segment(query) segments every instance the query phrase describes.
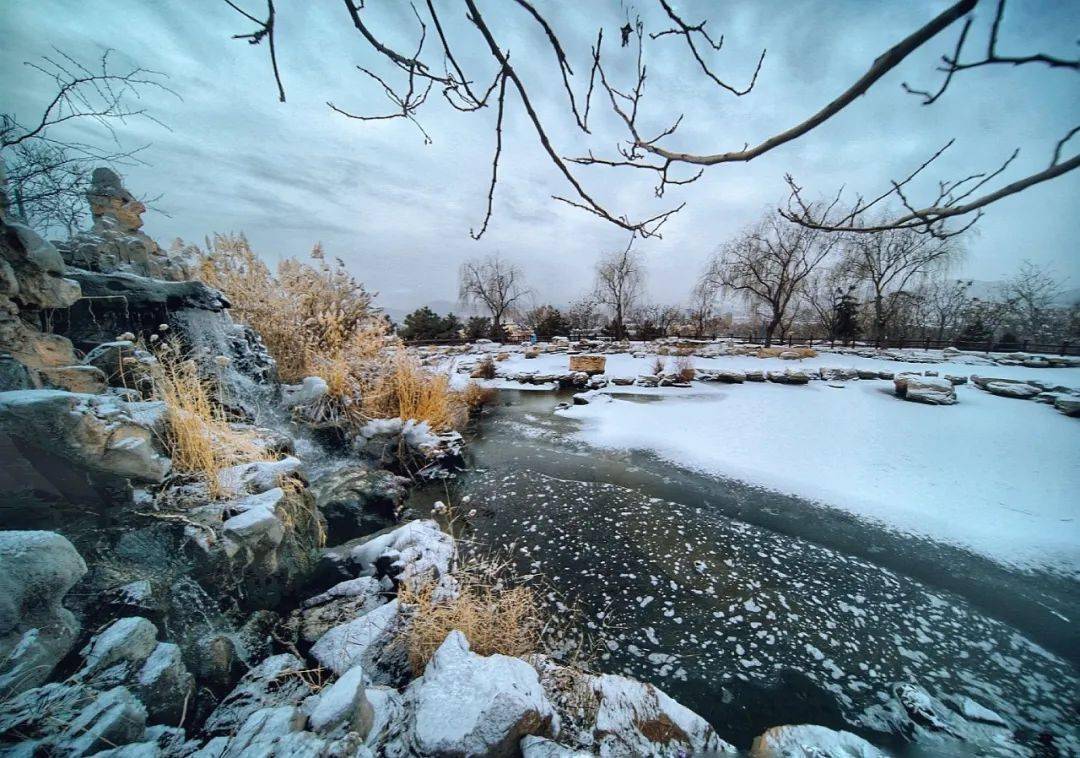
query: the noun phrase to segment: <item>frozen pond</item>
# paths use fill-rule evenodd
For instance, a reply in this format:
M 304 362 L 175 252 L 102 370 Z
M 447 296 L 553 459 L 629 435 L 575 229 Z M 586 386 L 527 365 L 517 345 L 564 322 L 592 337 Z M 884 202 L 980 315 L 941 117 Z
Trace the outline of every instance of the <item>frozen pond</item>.
M 996 710 L 1024 731 L 1023 738 L 1034 746 L 1043 732 L 1051 733 L 1058 748 L 1078 750 L 1074 613 L 1078 608 L 1076 583 L 1066 578 L 1017 574 L 953 548 L 886 532 L 843 513 L 676 468 L 648 455 L 599 451 L 573 442 L 577 422 L 551 414 L 558 398 L 546 393 L 503 392 L 504 404 L 484 424 L 472 447 L 476 467 L 451 486 L 450 499 L 479 509 L 471 527 L 480 546 L 512 546 L 520 569 L 544 574 L 563 597 L 578 602 L 603 649 L 602 667 L 653 682 L 710 720 L 724 738 L 744 748 L 764 728 L 780 723 L 815 723 L 854 730 L 881 744 L 890 744 L 878 708 L 890 683 L 914 682 L 937 694 L 964 694 Z M 441 488 L 416 495 L 416 509 L 445 494 Z

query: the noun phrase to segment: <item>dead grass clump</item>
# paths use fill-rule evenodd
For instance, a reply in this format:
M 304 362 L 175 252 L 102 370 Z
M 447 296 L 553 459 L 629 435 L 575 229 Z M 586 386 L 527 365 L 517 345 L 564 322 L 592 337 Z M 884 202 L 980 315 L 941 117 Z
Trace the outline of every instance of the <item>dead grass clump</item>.
M 417 360 L 402 350 L 397 352 L 390 362 L 389 369 L 378 374 L 370 386 L 364 388 L 362 409 L 365 416 L 372 418 L 401 418 L 427 422 L 434 431 L 443 431 L 459 427 L 465 423 L 465 407 L 457 392 L 451 391 L 449 377 L 444 374 L 431 372 L 423 368 Z
M 489 387 L 485 387 L 475 382 L 469 382 L 464 389 L 459 394 L 462 401 L 470 413 L 477 413 L 485 407 L 494 403 L 498 395 L 498 391 L 494 388 Z
M 680 381 L 685 382 L 690 382 L 695 378 L 696 372 L 692 358 L 688 355 L 680 355 L 676 360 L 674 366 L 675 373 Z
M 399 601 L 411 607 L 411 620 L 404 640 L 411 668 L 417 676 L 422 674 L 429 660 L 451 631 L 460 631 L 468 639 L 472 651 L 483 656 L 498 654 L 518 657 L 537 651 L 544 627 L 544 613 L 537 589 L 528 585 L 507 583 L 503 577 L 504 567 L 490 560 L 473 560 L 458 568 L 454 574 L 461 592 L 455 599 L 440 597 L 434 582 L 415 590 L 403 585 L 399 590 Z
M 771 358 L 778 357 L 785 352 L 793 352 L 798 353 L 800 358 L 816 357 L 818 354 L 816 350 L 806 347 L 792 347 L 779 346 L 775 347 L 764 347 L 757 349 L 755 353 L 758 358 Z
M 157 360 L 151 371 L 153 397 L 166 403 L 169 419 L 166 443 L 176 471 L 195 474 L 206 480 L 211 496 L 216 498 L 228 495 L 218 482 L 218 473 L 227 467 L 251 461 L 269 458 L 253 433 L 235 430 L 230 426 L 222 408 L 213 401 L 213 392 L 194 360 L 184 356 L 178 343 L 169 340 L 153 351 Z
M 469 376 L 474 379 L 494 379 L 496 376 L 496 368 L 494 359 L 490 354 L 486 354 L 479 360 Z
M 658 376 L 665 372 L 666 364 L 665 359 L 657 355 L 654 359 L 651 365 L 651 373 Z

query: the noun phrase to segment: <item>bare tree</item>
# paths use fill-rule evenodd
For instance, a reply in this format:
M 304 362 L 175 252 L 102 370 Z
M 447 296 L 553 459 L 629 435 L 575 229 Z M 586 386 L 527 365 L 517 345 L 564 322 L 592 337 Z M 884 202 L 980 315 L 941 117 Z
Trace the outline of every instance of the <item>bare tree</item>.
M 960 255 L 960 249 L 954 242 L 923 234 L 911 229 L 884 229 L 873 234 L 853 235 L 845 238 L 844 248 L 845 264 L 861 284 L 867 288 L 867 300 L 871 308 L 871 337 L 876 340 L 887 339 L 890 326 L 910 304 L 909 300 L 919 279 L 943 268 Z
M 504 338 L 503 320 L 513 305 L 527 293 L 522 284 L 522 274 L 518 267 L 495 255 L 482 259 L 472 259 L 462 264 L 459 273 L 459 298 L 464 305 L 473 304 L 486 308 L 491 315 L 493 338 L 500 340 Z
M 712 325 L 719 293 L 719 289 L 715 282 L 704 276 L 692 287 L 687 313 L 696 335 L 704 336 Z
M 605 254 L 601 257 L 596 266 L 595 296 L 598 303 L 609 308 L 611 312 L 612 337 L 621 340 L 627 338 L 626 318 L 642 293 L 643 285 L 643 269 L 638 252 L 630 244 L 625 249 Z
M 542 152 L 567 183 L 568 195 L 555 198 L 641 236 L 659 236 L 660 227 L 684 205 L 674 205 L 648 218 L 632 219 L 603 205 L 572 168 L 586 166 L 637 170 L 654 179 L 654 194 L 661 198 L 666 188 L 693 183 L 705 168 L 728 163 L 745 163 L 799 139 L 858 103 L 861 96 L 915 53 L 958 24 L 961 28 L 952 53 L 941 56 L 941 84 L 930 89 L 904 84 L 903 89 L 929 108 L 971 69 L 1005 71 L 1019 67 L 1036 67 L 1051 73 L 1080 71 L 1080 59 L 1042 52 L 1001 54 L 997 44 L 1005 19 L 1006 0 L 998 0 L 987 28 L 987 51 L 970 58 L 968 48 L 979 0 L 957 0 L 881 53 L 858 79 L 804 120 L 753 143 L 735 140 L 741 149 L 674 150 L 664 146 L 682 123 L 670 105 L 660 103 L 659 114 L 646 113 L 646 51 L 678 42 L 695 62 L 703 80 L 724 94 L 742 98 L 754 89 L 766 58 L 764 50 L 739 84 L 717 73 L 713 59 L 723 52 L 725 37 L 706 28 L 707 20 L 685 20 L 668 0 L 646 3 L 640 16 L 630 18 L 623 4 L 611 3 L 611 14 L 594 2 L 598 32 L 588 50 L 568 51 L 555 27 L 527 0 L 513 0 L 489 6 L 490 15 L 481 12 L 475 0 L 460 0 L 467 21 L 482 41 L 483 56 L 474 55 L 475 36 L 447 29 L 433 0 L 414 6 L 418 43 L 403 53 L 388 41 L 396 36 L 379 27 L 372 10 L 357 0 L 344 0 L 344 18 L 371 51 L 403 84 L 363 66 L 358 68 L 375 86 L 372 91 L 392 103 L 390 112 L 328 105 L 343 116 L 367 122 L 398 118 L 410 120 L 430 139 L 418 120 L 431 92 L 436 90 L 455 110 L 472 114 L 494 107 L 494 147 L 486 211 L 476 238 L 482 235 L 490 222 L 502 154 L 502 128 L 515 96 Z M 818 229 L 863 233 L 898 227 L 940 235 L 955 233 L 945 223 L 965 217 L 976 219 L 988 205 L 1080 167 L 1080 155 L 1063 156 L 1065 145 L 1080 129 L 1076 127 L 1057 140 L 1049 166 L 993 190 L 989 187 L 1004 175 L 1016 153 L 995 170 L 973 171 L 963 178 L 941 182 L 938 196 L 920 204 L 908 199 L 907 188 L 943 151 L 939 151 L 904 179 L 894 180 L 882 194 L 865 201 L 860 195 L 848 212 L 830 216 L 824 208 L 803 202 L 801 189 L 790 176 L 791 201 L 784 213 L 791 219 Z M 626 133 L 611 155 L 568 157 L 552 143 L 551 134 L 576 133 L 582 143 L 590 133 L 589 119 L 594 93 L 607 104 Z M 521 19 L 538 27 L 551 52 L 552 74 L 530 82 L 511 60 L 505 38 Z M 275 8 L 268 0 L 265 18 L 240 7 L 239 0 L 225 0 L 255 31 L 233 35 L 255 46 L 266 40 L 279 100 L 286 99 L 275 48 Z M 540 116 L 532 97 L 552 80 L 560 82 L 565 93 L 562 110 Z M 604 42 L 603 27 L 613 21 L 619 25 L 621 47 L 633 50 L 632 64 L 623 66 Z M 890 196 L 905 210 L 868 226 L 863 219 Z M 587 60 L 588 77 L 575 89 L 573 60 Z M 640 124 L 659 120 L 669 126 L 646 133 Z M 428 45 L 430 28 L 436 41 Z
M 112 51 L 105 50 L 93 68 L 60 51 L 35 62 L 25 62 L 29 70 L 53 80 L 53 89 L 41 113 L 23 121 L 14 113 L 0 113 L 0 159 L 4 164 L 12 207 L 22 220 L 47 232 L 54 227 L 66 229 L 70 234 L 83 218 L 86 205 L 84 194 L 93 168 L 102 164 L 129 164 L 139 162 L 138 155 L 147 145 L 129 149 L 122 149 L 116 128 L 134 119 L 146 119 L 164 126 L 138 102 L 150 89 L 176 94 L 165 85 L 165 74 L 139 67 L 115 68 L 111 62 Z M 113 146 L 107 147 L 67 138 L 61 133 L 67 127 L 81 122 L 94 124 Z
M 934 340 L 942 340 L 958 331 L 962 324 L 971 302 L 970 289 L 973 284 L 972 280 L 949 279 L 943 276 L 938 276 L 930 279 L 922 289 L 922 309 L 934 332 Z
M 1038 338 L 1041 332 L 1048 331 L 1049 322 L 1053 320 L 1054 305 L 1064 292 L 1062 285 L 1044 269 L 1026 259 L 1021 265 L 1018 272 L 1000 288 L 999 298 L 1003 308 L 1004 320 L 1008 321 L 1027 338 Z
M 790 326 L 808 277 L 837 247 L 840 238 L 786 222 L 774 214 L 770 215 L 726 245 L 712 261 L 703 278 L 711 284 L 734 291 L 749 303 L 762 305 L 768 314 L 765 329 L 765 345 L 769 346 L 778 327 L 783 334 Z
M 586 296 L 571 303 L 566 312 L 567 327 L 573 332 L 591 332 L 599 326 L 598 304 L 594 298 Z

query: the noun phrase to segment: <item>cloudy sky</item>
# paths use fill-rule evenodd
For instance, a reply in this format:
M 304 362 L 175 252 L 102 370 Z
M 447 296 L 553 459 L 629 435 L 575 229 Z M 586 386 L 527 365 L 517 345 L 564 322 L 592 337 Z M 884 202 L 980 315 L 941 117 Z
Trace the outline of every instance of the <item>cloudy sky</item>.
M 434 91 L 420 117 L 432 145 L 408 121 L 356 122 L 329 111 L 327 101 L 362 114 L 390 112 L 379 86 L 354 69 L 363 64 L 399 83 L 404 75 L 376 57 L 350 23 L 341 3 L 278 0 L 278 48 L 288 102 L 279 103 L 264 49 L 229 38 L 252 25 L 216 0 L 8 0 L 0 6 L 0 89 L 4 110 L 31 122 L 50 93 L 48 80 L 21 64 L 59 49 L 86 61 L 113 47 L 118 60 L 164 71 L 178 96 L 148 92 L 144 104 L 168 129 L 149 121 L 132 121 L 117 132 L 127 147 L 150 142 L 144 165 L 127 169 L 127 184 L 137 195 L 164 195 L 146 218 L 146 231 L 166 245 L 175 237 L 196 241 L 215 231 L 244 231 L 266 259 L 305 254 L 319 240 L 395 310 L 455 299 L 458 267 L 466 258 L 498 252 L 523 267 L 536 301 L 567 302 L 587 290 L 598 253 L 625 245 L 627 233 L 549 198 L 569 190 L 543 154 L 518 99 L 510 94 L 494 220 L 482 242 L 468 236 L 482 219 L 494 139 L 494 108 L 468 115 L 451 110 Z M 801 139 L 748 164 L 713 167 L 699 182 L 655 199 L 648 175 L 603 167 L 580 167 L 576 174 L 607 206 L 637 218 L 685 201 L 688 206 L 665 226 L 663 239 L 641 242 L 650 274 L 650 293 L 657 301 L 676 302 L 685 296 L 708 256 L 732 234 L 784 199 L 786 171 L 813 194 L 831 194 L 841 186 L 872 194 L 905 174 L 954 136 L 957 142 L 922 186 L 995 167 L 1019 146 L 1010 181 L 1047 165 L 1056 140 L 1080 121 L 1080 76 L 1068 71 L 983 69 L 964 73 L 937 104 L 926 108 L 901 90 L 901 81 L 932 89 L 939 81 L 934 61 L 954 44 L 958 26 L 931 42 L 844 112 Z M 707 85 L 680 39 L 670 37 L 646 44 L 648 79 L 643 121 L 647 131 L 661 128 L 682 112 L 684 122 L 667 147 L 715 153 L 754 143 L 801 120 L 846 88 L 876 56 L 947 6 L 940 0 L 804 2 L 753 0 L 721 3 L 684 1 L 676 4 L 687 21 L 709 17 L 709 30 L 726 37 L 722 52 L 709 54 L 713 69 L 737 85 L 746 82 L 763 47 L 768 51 L 755 91 L 741 99 Z M 1005 279 L 1025 257 L 1050 267 L 1073 287 L 1080 285 L 1080 171 L 993 205 L 967 243 L 967 256 L 957 273 L 984 280 Z M 509 0 L 479 0 L 487 19 L 523 76 L 561 154 L 610 153 L 623 133 L 597 98 L 591 137 L 576 131 L 543 33 Z M 602 25 L 609 69 L 626 85 L 634 61 L 614 44 L 627 15 L 641 15 L 648 31 L 668 28 L 655 0 L 574 2 L 537 2 L 568 48 L 580 95 L 587 82 L 589 46 Z M 1012 0 L 1000 43 L 1002 51 L 1075 54 L 1080 22 L 1080 3 Z M 459 0 L 435 0 L 465 68 L 480 82 L 495 72 Z M 404 51 L 417 43 L 417 25 L 407 2 L 368 0 L 364 18 L 392 45 Z M 983 0 L 972 40 L 981 49 L 993 7 Z M 259 14 L 262 0 L 240 3 Z

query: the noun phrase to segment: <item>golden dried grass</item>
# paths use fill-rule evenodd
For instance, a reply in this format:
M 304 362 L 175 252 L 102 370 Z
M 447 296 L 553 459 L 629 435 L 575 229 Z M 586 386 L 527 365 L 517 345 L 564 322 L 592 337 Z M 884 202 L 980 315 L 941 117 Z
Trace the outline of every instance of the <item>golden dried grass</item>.
M 498 390 L 490 387 L 485 387 L 476 382 L 469 382 L 459 394 L 460 398 L 470 413 L 477 413 L 485 407 L 494 403 L 498 395 Z
M 460 592 L 455 599 L 439 597 L 434 581 L 415 590 L 403 584 L 399 589 L 399 601 L 411 609 L 410 623 L 402 641 L 406 648 L 410 665 L 415 675 L 421 675 L 432 656 L 451 631 L 458 630 L 469 640 L 471 651 L 484 656 L 499 654 L 518 657 L 534 652 L 539 647 L 544 626 L 544 613 L 537 590 L 526 584 L 508 584 L 504 577 L 506 567 L 491 560 L 474 559 L 457 568 L 454 573 Z
M 695 378 L 696 372 L 692 357 L 688 355 L 680 355 L 675 361 L 674 366 L 674 370 L 680 381 L 685 382 L 690 382 Z
M 328 384 L 328 394 L 312 408 L 302 409 L 306 420 L 317 425 L 362 426 L 369 418 L 410 418 L 426 422 L 439 431 L 462 425 L 467 413 L 462 398 L 450 389 L 448 376 L 425 370 L 389 338 L 388 324 L 373 304 L 373 296 L 347 272 L 339 259 L 334 266 L 326 263 L 319 244 L 312 252 L 313 265 L 288 258 L 279 264 L 275 275 L 258 257 L 243 235 L 216 235 L 208 242 L 200 263 L 203 281 L 222 290 L 230 300 L 233 316 L 257 330 L 277 364 L 280 379 L 291 384 L 313 375 L 322 377 Z
M 818 354 L 816 350 L 806 347 L 793 347 L 777 346 L 775 347 L 765 347 L 759 348 L 755 351 L 755 355 L 759 358 L 771 358 L 778 357 L 785 352 L 793 352 L 798 353 L 800 358 L 816 357 Z
M 242 463 L 270 458 L 253 433 L 235 430 L 230 426 L 223 410 L 213 399 L 214 394 L 195 361 L 184 356 L 178 342 L 167 341 L 153 351 L 158 362 L 151 368 L 152 394 L 168 408 L 168 427 L 165 441 L 175 470 L 200 476 L 206 481 L 211 497 L 217 498 L 231 495 L 219 484 L 218 475 L 225 468 Z

